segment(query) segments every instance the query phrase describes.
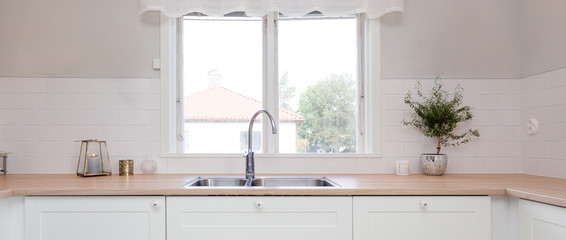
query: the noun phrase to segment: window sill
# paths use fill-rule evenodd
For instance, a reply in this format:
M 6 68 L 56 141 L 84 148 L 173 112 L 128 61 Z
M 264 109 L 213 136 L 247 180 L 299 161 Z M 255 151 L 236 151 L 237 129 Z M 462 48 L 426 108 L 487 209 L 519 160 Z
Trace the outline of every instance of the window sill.
M 329 158 L 337 159 L 354 158 L 380 158 L 383 156 L 379 153 L 363 153 L 341 154 L 311 154 L 289 153 L 271 154 L 259 153 L 255 153 L 255 158 L 322 158 L 326 159 Z M 243 158 L 243 153 L 240 154 L 236 153 L 224 153 L 226 154 L 217 153 L 161 153 L 161 158 L 226 158 Z

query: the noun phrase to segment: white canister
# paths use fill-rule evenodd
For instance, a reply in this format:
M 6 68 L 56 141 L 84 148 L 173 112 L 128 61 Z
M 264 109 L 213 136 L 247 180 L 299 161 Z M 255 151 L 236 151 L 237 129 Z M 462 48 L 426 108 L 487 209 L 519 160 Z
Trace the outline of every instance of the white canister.
M 396 163 L 396 174 L 399 175 L 410 175 L 410 162 L 407 160 L 397 160 Z

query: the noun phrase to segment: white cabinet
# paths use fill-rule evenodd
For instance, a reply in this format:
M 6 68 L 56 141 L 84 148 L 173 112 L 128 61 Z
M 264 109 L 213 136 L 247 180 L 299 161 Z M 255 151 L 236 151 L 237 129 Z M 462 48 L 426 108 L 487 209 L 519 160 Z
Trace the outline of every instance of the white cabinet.
M 165 240 L 165 197 L 114 196 L 104 197 L 25 197 L 25 240 L 32 240 L 97 240 L 101 239 L 116 240 L 134 239 L 139 240 Z
M 566 239 L 566 208 L 553 206 L 521 199 L 519 202 L 519 210 L 518 214 L 519 220 L 519 240 L 561 240 Z
M 213 239 L 222 240 L 228 239 L 263 240 L 267 239 L 304 240 L 320 239 L 329 240 L 345 240 L 352 239 L 352 197 L 167 197 L 167 224 L 168 240 L 194 239 L 205 240 Z
M 486 196 L 447 197 L 433 196 L 415 196 L 405 197 L 354 197 L 353 201 L 354 217 L 354 240 L 406 240 L 423 239 L 446 240 L 490 240 L 490 198 Z
M 0 239 L 5 240 L 22 240 L 24 237 L 24 202 L 23 197 L 19 196 L 11 196 L 9 197 L 0 197 Z

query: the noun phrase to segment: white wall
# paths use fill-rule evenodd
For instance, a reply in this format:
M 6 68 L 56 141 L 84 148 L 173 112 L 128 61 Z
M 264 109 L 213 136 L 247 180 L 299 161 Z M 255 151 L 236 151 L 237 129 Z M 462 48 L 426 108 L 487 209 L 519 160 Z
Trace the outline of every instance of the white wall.
M 527 173 L 566 178 L 566 87 L 566 68 L 562 68 L 554 71 L 547 72 L 522 79 L 521 95 L 522 105 L 521 117 L 522 121 L 520 125 L 525 126 L 527 119 L 534 118 L 538 120 L 540 124 L 539 133 L 533 136 L 524 135 L 522 148 L 523 164 L 522 170 Z M 522 127 L 522 131 L 526 132 L 526 127 Z
M 159 77 L 159 71 L 152 70 L 152 58 L 159 58 L 159 14 L 155 12 L 139 15 L 138 10 L 139 0 L 107 0 L 85 1 L 66 0 L 48 1 L 24 0 L 0 0 L 0 76 L 6 77 Z
M 10 157 L 8 170 L 14 173 L 70 173 L 75 171 L 79 145 L 75 140 L 94 138 L 107 140 L 116 172 L 118 159 L 135 159 L 136 172 L 147 153 L 159 154 L 160 98 L 158 72 L 151 69 L 151 60 L 159 51 L 159 32 L 153 22 L 159 18 L 159 14 L 137 15 L 137 0 L 120 1 L 114 10 L 108 10 L 109 1 L 57 1 L 59 7 L 48 6 L 49 1 L 18 1 L 0 0 L 0 32 L 14 35 L 0 33 L 0 150 L 15 152 Z M 419 78 L 429 87 L 435 74 L 441 74 L 450 88 L 459 82 L 465 87 L 464 102 L 473 107 L 476 116 L 470 124 L 483 135 L 472 143 L 445 151 L 450 155 L 449 172 L 524 172 L 565 177 L 557 169 L 564 166 L 564 118 L 564 69 L 520 79 L 522 62 L 515 51 L 522 46 L 513 36 L 521 30 L 519 22 L 513 23 L 515 7 L 510 0 L 493 1 L 431 1 L 405 0 L 407 8 L 399 23 L 385 17 L 382 26 L 383 76 L 381 93 L 383 158 L 256 158 L 257 173 L 393 173 L 395 159 L 411 159 L 413 172 L 418 172 L 416 159 L 420 153 L 435 150 L 432 141 L 421 136 L 413 128 L 402 126 L 399 122 L 410 114 L 402 100 L 405 93 Z M 164 158 L 157 161 L 160 173 L 244 173 L 243 158 L 201 159 Z M 527 138 L 523 127 L 526 119 L 533 116 L 541 120 L 541 134 Z M 559 56 L 541 67 L 528 67 L 533 74 L 563 62 Z M 100 38 L 87 38 L 79 34 L 83 23 Z M 29 16 L 35 22 L 46 21 L 39 27 L 27 21 L 16 21 L 18 16 Z M 66 13 L 70 10 L 83 9 L 88 18 L 82 18 Z M 421 38 L 422 33 L 439 33 Z M 532 44 L 529 48 L 538 48 L 540 44 Z M 539 52 L 530 56 L 546 56 Z M 60 49 L 66 46 L 73 50 Z
M 529 0 L 519 0 L 520 14 L 519 22 L 521 27 L 520 36 L 522 43 L 522 76 L 530 76 L 566 67 L 566 1 L 560 0 L 539 0 L 535 1 Z
M 382 71 L 382 76 L 387 79 L 396 78 L 432 78 L 439 74 L 445 78 L 483 79 L 504 78 L 520 78 L 521 43 L 518 39 L 520 27 L 518 21 L 518 2 L 514 0 L 476 0 L 472 1 L 460 0 L 405 0 L 405 12 L 401 14 L 389 14 L 382 17 L 381 31 Z M 530 1 L 536 4 L 540 1 Z
M 537 1 L 519 0 L 521 18 L 520 23 L 522 27 L 521 36 L 523 50 L 522 63 L 523 77 L 521 81 L 521 125 L 525 126 L 527 120 L 531 118 L 539 119 L 540 127 L 539 134 L 533 136 L 523 135 L 522 158 L 522 170 L 527 173 L 566 178 L 566 127 L 566 23 L 566 2 L 561 0 L 545 0 Z

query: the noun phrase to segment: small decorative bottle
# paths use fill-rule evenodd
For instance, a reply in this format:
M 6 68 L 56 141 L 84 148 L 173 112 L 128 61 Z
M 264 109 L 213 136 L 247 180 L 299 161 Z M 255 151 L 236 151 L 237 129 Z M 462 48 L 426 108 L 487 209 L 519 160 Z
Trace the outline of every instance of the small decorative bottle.
M 151 154 L 147 154 L 147 159 L 143 161 L 141 165 L 141 169 L 144 174 L 152 174 L 156 172 L 157 168 L 157 164 L 153 159 Z

